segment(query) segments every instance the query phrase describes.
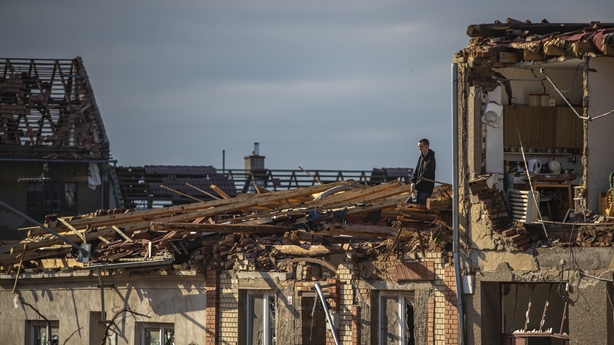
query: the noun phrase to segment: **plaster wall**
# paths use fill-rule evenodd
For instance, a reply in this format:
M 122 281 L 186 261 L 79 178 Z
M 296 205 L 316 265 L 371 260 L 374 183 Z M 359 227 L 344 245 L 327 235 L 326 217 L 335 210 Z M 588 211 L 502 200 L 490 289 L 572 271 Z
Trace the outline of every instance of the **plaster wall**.
M 572 105 L 581 106 L 583 94 L 582 87 L 582 73 L 583 71 L 582 60 L 577 59 L 569 62 L 563 67 L 556 64 L 546 64 L 533 67 L 523 68 L 505 68 L 495 69 L 495 72 L 499 73 L 508 81 L 511 88 L 511 94 L 508 88 L 503 87 L 503 94 L 502 101 L 504 105 L 529 105 L 529 94 L 541 94 L 545 93 L 555 97 L 556 106 L 566 106 L 565 102 L 551 84 L 540 71 L 541 66 L 545 72 L 560 90 L 570 90 L 564 94 L 570 101 Z
M 482 259 L 491 263 L 482 265 L 482 269 L 476 275 L 475 294 L 465 296 L 465 311 L 467 316 L 468 344 L 500 344 L 501 322 L 501 283 L 550 283 L 555 284 L 570 282 L 568 310 L 569 330 L 571 344 L 614 344 L 614 336 L 611 323 L 612 306 L 611 302 L 612 276 L 611 271 L 614 249 L 610 248 L 575 248 L 572 253 L 563 248 L 540 248 L 523 253 L 485 252 Z M 586 275 L 580 274 L 580 270 L 584 272 L 590 272 L 599 279 Z M 573 257 L 573 263 L 567 260 Z M 562 267 L 561 260 L 565 263 Z
M 138 322 L 165 323 L 174 325 L 176 344 L 204 344 L 205 334 L 205 287 L 204 276 L 160 276 L 156 277 L 144 276 L 137 279 L 125 277 L 103 276 L 103 284 L 115 284 L 115 288 L 105 288 L 105 301 L 106 319 L 111 319 L 116 312 L 128 308 L 132 311 L 149 316 L 133 316 L 128 313 L 116 319 L 119 332 L 117 339 L 117 345 L 139 344 L 140 333 L 136 326 Z M 46 319 L 59 321 L 60 344 L 73 345 L 90 343 L 90 333 L 100 334 L 98 329 L 91 329 L 91 324 L 97 324 L 97 320 L 91 320 L 91 316 L 96 317 L 101 312 L 101 298 L 100 291 L 97 287 L 98 279 L 92 275 L 88 277 L 54 278 L 41 274 L 39 278 L 20 278 L 17 292 L 27 303 L 32 304 Z M 20 304 L 12 293 L 13 280 L 3 277 L 0 281 L 0 305 L 2 309 L 0 316 L 0 339 L 11 339 L 10 343 L 23 343 L 26 336 L 26 320 L 43 320 L 30 308 Z
M 587 149 L 586 156 L 589 162 L 586 174 L 587 196 L 588 208 L 597 213 L 599 202 L 599 192 L 606 192 L 609 188 L 608 176 L 614 172 L 614 159 L 611 158 L 614 145 L 614 114 L 596 120 L 587 122 Z M 589 63 L 590 71 L 587 78 L 588 94 L 588 103 L 587 116 L 594 117 L 605 113 L 614 109 L 614 99 L 612 95 L 612 83 L 614 79 L 614 58 L 609 57 L 590 58 Z

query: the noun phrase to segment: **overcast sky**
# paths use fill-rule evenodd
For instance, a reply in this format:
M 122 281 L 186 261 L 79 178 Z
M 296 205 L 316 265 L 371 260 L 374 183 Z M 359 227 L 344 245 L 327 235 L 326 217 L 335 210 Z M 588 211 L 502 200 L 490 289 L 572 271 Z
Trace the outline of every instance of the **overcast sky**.
M 374 167 L 413 167 L 418 157 L 417 142 L 422 136 L 429 139 L 438 161 L 438 180 L 451 181 L 451 57 L 470 42 L 466 30 L 468 25 L 512 18 L 537 22 L 545 18 L 551 22 L 614 22 L 614 0 L 490 1 L 332 1 L 257 1 L 153 1 L 149 0 L 61 1 L 3 1 L 0 5 L 0 58 L 83 58 L 110 141 L 112 154 L 120 166 L 147 165 L 211 165 L 222 169 L 222 151 L 226 150 L 226 168 L 243 168 L 243 157 L 252 153 L 254 142 L 260 142 L 260 154 L 266 156 L 266 167 L 272 169 L 296 169 L 299 165 L 307 169 L 370 170 Z

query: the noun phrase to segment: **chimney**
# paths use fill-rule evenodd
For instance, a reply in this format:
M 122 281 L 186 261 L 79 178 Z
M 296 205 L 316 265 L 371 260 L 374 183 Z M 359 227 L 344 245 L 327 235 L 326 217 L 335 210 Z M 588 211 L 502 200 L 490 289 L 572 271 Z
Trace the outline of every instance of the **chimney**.
M 257 141 L 254 145 L 254 150 L 250 156 L 244 156 L 245 164 L 245 169 L 252 172 L 265 170 L 264 161 L 266 156 L 259 156 L 259 144 Z

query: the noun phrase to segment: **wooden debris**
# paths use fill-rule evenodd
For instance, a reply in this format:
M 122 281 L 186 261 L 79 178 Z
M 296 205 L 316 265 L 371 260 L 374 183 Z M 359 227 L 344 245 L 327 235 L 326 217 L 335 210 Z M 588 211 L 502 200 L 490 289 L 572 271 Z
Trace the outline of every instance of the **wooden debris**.
M 234 198 L 226 198 L 204 202 L 137 211 L 121 209 L 65 218 L 50 218 L 46 226 L 64 235 L 76 243 L 86 242 L 92 246 L 90 264 L 105 263 L 137 262 L 170 257 L 178 264 L 185 263 L 202 270 L 207 265 L 230 269 L 276 270 L 278 261 L 294 258 L 314 258 L 343 252 L 352 260 L 364 260 L 391 253 L 395 247 L 400 252 L 438 250 L 451 243 L 444 237 L 451 235 L 443 225 L 451 207 L 451 191 L 449 185 L 437 188 L 430 200 L 432 208 L 404 203 L 411 187 L 395 180 L 375 186 L 364 186 L 352 181 L 342 181 L 285 191 L 270 191 L 260 190 L 258 194 L 241 194 Z M 10 245 L 14 250 L 0 255 L 0 266 L 5 268 L 23 260 L 25 264 L 48 268 L 55 263 L 65 265 L 61 259 L 70 256 L 71 247 L 37 227 L 31 227 L 25 240 Z M 27 247 L 23 254 L 19 251 L 25 243 Z M 39 261 L 46 258 L 58 258 L 54 260 Z

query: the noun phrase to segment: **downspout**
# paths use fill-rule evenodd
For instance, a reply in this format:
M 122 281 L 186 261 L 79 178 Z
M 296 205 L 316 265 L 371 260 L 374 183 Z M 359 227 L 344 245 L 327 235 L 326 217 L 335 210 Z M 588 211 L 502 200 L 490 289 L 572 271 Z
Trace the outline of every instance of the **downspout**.
M 459 204 L 459 183 L 458 154 L 459 150 L 458 139 L 458 67 L 455 62 L 452 66 L 451 76 L 452 82 L 452 126 L 453 180 L 452 214 L 453 236 L 453 255 L 456 287 L 459 334 L 459 344 L 463 345 L 465 340 L 464 327 L 464 316 L 462 299 L 463 297 L 461 276 L 460 271 L 459 248 L 459 226 L 458 222 Z

